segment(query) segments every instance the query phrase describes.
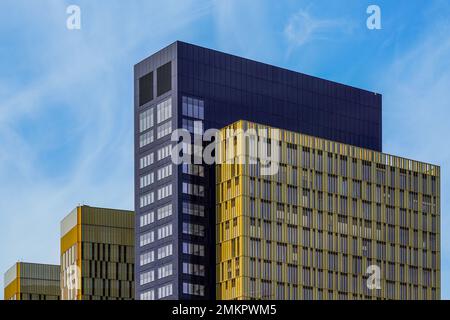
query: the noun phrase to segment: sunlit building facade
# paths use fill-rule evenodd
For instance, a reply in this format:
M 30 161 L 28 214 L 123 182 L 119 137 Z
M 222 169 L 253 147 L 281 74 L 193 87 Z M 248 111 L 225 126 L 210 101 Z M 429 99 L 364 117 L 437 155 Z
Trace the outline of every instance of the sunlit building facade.
M 21 262 L 17 262 L 4 274 L 4 300 L 60 300 L 60 265 L 41 264 Z
M 134 300 L 134 211 L 91 207 L 83 205 L 76 208 L 61 221 L 61 300 Z
M 220 129 L 238 120 L 243 119 L 371 149 L 381 151 L 382 139 L 381 94 L 356 88 L 248 59 L 182 42 L 176 41 L 136 64 L 134 68 L 134 128 L 136 239 L 136 299 L 146 300 L 161 299 L 215 299 L 216 268 L 215 233 L 215 166 L 205 164 L 187 165 L 173 165 L 171 158 L 172 145 L 171 136 L 173 130 L 183 128 L 189 131 L 192 137 L 212 128 Z
M 217 272 L 216 293 L 218 299 L 440 299 L 440 167 L 337 142 L 284 130 L 275 129 L 245 121 L 239 121 L 222 129 L 223 142 L 227 141 L 226 129 L 268 129 L 270 143 L 279 145 L 280 160 L 278 173 L 274 175 L 261 175 L 261 163 L 249 164 L 251 140 L 242 132 L 231 138 L 232 144 L 220 144 L 224 160 L 235 160 L 234 164 L 219 164 L 216 168 L 216 232 Z M 232 148 L 231 159 L 227 159 L 226 147 Z M 372 274 L 380 280 L 378 287 L 374 285 Z

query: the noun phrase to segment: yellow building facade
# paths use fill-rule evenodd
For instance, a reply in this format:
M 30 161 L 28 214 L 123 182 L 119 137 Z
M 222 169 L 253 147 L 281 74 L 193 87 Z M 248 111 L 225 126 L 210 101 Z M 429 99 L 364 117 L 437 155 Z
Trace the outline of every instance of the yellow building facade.
M 66 300 L 129 300 L 134 299 L 134 211 L 99 208 L 87 206 L 78 206 L 61 221 L 61 299 Z
M 5 273 L 4 280 L 4 300 L 59 300 L 60 296 L 60 266 L 56 265 L 17 262 Z
M 216 298 L 221 299 L 402 299 L 440 299 L 440 167 L 301 134 L 264 126 L 245 121 L 239 121 L 222 129 L 220 149 L 222 163 L 216 166 L 216 263 L 217 269 Z M 278 172 L 273 175 L 261 175 L 261 162 L 249 165 L 255 141 L 267 141 L 278 146 Z M 258 137 L 253 141 L 244 133 L 254 128 Z M 229 130 L 242 130 L 237 134 L 232 134 Z

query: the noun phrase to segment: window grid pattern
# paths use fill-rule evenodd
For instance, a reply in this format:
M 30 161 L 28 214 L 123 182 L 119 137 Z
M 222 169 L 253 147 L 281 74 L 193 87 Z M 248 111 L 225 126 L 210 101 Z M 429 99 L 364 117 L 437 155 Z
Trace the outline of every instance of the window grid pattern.
M 165 100 L 157 105 L 157 122 L 158 124 L 172 117 L 172 99 L 170 96 L 169 98 Z
M 440 299 L 440 208 L 439 167 L 286 131 L 281 130 L 281 161 L 278 175 L 262 176 L 257 165 L 220 165 L 216 168 L 218 203 L 217 237 L 219 246 L 218 281 L 218 299 Z M 366 268 L 371 265 L 378 265 L 381 271 L 381 290 L 368 290 Z M 242 121 L 233 124 L 233 128 L 259 127 L 255 124 Z M 293 158 L 292 150 L 288 150 L 288 143 L 297 145 L 296 163 L 289 160 Z M 297 195 L 298 204 L 288 199 L 289 188 Z M 237 139 L 237 150 L 246 150 L 240 135 Z

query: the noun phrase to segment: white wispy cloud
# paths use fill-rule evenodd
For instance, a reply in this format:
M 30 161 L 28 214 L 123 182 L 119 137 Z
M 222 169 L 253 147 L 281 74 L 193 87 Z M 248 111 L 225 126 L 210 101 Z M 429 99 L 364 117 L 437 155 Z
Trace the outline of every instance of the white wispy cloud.
M 295 48 L 300 47 L 310 42 L 320 40 L 327 40 L 329 41 L 335 39 L 340 35 L 350 33 L 354 26 L 350 21 L 340 18 L 323 18 L 312 14 L 308 8 L 299 10 L 296 14 L 291 15 L 284 28 L 284 35 L 289 44 L 290 51 Z
M 450 234 L 446 231 L 450 230 L 450 222 L 448 196 L 450 188 L 450 149 L 447 139 L 450 129 L 449 119 L 450 109 L 450 37 L 450 26 L 447 21 L 438 21 L 433 27 L 423 31 L 423 35 L 411 47 L 406 53 L 400 54 L 390 66 L 379 73 L 377 86 L 383 93 L 383 113 L 384 151 L 390 153 L 435 164 L 441 166 L 441 228 L 442 272 L 443 298 L 450 298 L 450 289 L 445 284 L 450 283 Z
M 179 32 L 208 12 L 210 4 L 192 0 L 183 2 L 169 0 L 162 3 L 142 1 L 125 5 L 120 1 L 109 1 L 107 5 L 89 1 L 78 1 L 81 8 L 82 30 L 70 31 L 65 28 L 66 7 L 69 3 L 50 1 L 33 2 L 25 1 L 3 1 L 0 10 L 0 28 L 6 30 L 10 28 L 15 30 L 11 48 L 2 47 L 0 55 L 6 54 L 16 70 L 12 76 L 0 72 L 0 235 L 0 274 L 17 260 L 59 263 L 59 221 L 79 203 L 99 206 L 134 209 L 133 166 L 133 65 L 156 50 L 176 40 Z M 20 52 L 21 58 L 15 59 L 13 52 Z M 9 15 L 20 20 L 9 21 Z

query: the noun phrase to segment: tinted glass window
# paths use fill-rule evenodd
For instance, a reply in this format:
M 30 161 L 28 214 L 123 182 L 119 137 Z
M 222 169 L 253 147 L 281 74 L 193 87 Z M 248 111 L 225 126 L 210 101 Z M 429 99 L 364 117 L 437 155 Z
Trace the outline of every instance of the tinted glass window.
M 171 90 L 171 62 L 169 62 L 162 66 L 157 69 L 157 95 L 159 96 L 165 93 L 170 90 Z
M 153 72 L 151 72 L 139 78 L 139 105 L 142 105 L 152 100 L 153 98 Z

